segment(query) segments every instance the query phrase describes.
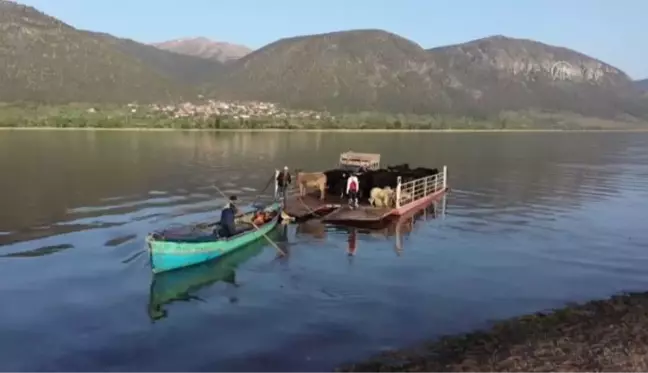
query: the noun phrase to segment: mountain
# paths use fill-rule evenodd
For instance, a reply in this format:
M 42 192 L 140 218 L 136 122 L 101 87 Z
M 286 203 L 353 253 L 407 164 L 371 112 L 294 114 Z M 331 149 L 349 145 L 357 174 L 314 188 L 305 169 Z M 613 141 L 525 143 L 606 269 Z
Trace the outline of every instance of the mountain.
M 495 109 L 518 110 L 533 108 L 542 110 L 567 111 L 602 117 L 613 117 L 621 114 L 646 115 L 645 107 L 641 102 L 634 82 L 621 70 L 594 58 L 572 50 L 525 39 L 516 39 L 498 35 L 461 44 L 437 48 L 429 49 L 430 55 L 440 69 L 446 71 L 448 78 L 456 88 L 471 92 L 475 99 L 465 102 L 470 109 L 480 112 L 491 112 Z
M 151 44 L 160 49 L 175 52 L 180 54 L 198 57 L 218 61 L 223 63 L 232 61 L 240 58 L 252 52 L 250 48 L 240 45 L 213 41 L 203 37 L 186 38 Z
M 647 97 L 624 72 L 599 60 L 575 51 L 534 41 L 497 36 L 427 50 L 409 39 L 381 30 L 363 30 L 343 31 L 281 39 L 251 53 L 243 47 L 213 52 L 220 43 L 198 38 L 148 45 L 106 34 L 76 29 L 33 8 L 5 0 L 0 0 L 0 64 L 4 68 L 0 74 L 0 101 L 89 102 L 161 101 L 194 98 L 199 91 L 216 98 L 273 101 L 289 107 L 344 112 L 372 111 L 379 112 L 491 116 L 506 111 L 530 110 L 543 111 L 567 111 L 589 116 L 612 118 L 626 115 L 648 118 Z
M 224 65 L 220 62 L 193 56 L 185 55 L 160 49 L 153 46 L 141 43 L 128 39 L 118 38 L 108 34 L 102 33 L 91 33 L 95 37 L 103 40 L 111 44 L 123 53 L 134 57 L 150 68 L 170 78 L 180 84 L 185 84 L 196 85 L 208 80 L 210 80 L 224 71 Z
M 167 76 L 153 69 L 132 55 L 124 52 L 110 42 L 91 33 L 78 30 L 31 7 L 4 0 L 0 0 L 0 65 L 4 66 L 0 79 L 0 101 L 17 101 L 68 102 L 72 101 L 101 102 L 121 102 L 135 100 L 164 100 L 190 93 L 194 90 L 175 82 Z
M 218 80 L 214 92 L 216 96 L 231 99 L 254 99 L 280 102 L 289 106 L 337 111 L 349 111 L 366 110 L 407 112 L 412 110 L 423 111 L 435 108 L 444 78 L 442 72 L 435 69 L 435 64 L 426 51 L 418 45 L 397 35 L 378 30 L 359 30 L 289 38 L 272 43 L 234 62 L 223 77 Z
M 556 111 L 561 110 L 603 117 L 646 114 L 635 85 L 626 74 L 616 68 L 578 52 L 533 41 L 496 36 L 456 45 L 426 50 L 414 42 L 383 30 L 353 30 L 283 39 L 266 46 L 234 62 L 217 82 L 213 92 L 217 97 L 277 101 L 294 107 L 340 111 L 378 111 L 488 115 L 505 110 L 535 109 Z
M 639 80 L 635 82 L 636 86 L 641 90 L 645 92 L 648 92 L 648 79 L 642 79 L 644 80 Z

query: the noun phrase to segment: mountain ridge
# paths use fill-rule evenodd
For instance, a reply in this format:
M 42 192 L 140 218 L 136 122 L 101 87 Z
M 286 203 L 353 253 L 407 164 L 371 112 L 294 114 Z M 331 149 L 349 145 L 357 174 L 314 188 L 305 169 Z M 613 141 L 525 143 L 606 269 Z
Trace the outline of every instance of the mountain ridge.
M 620 69 L 580 52 L 531 40 L 496 35 L 457 44 L 425 49 L 419 44 L 402 36 L 379 29 L 347 30 L 283 38 L 226 63 L 207 58 L 187 55 L 103 33 L 76 29 L 31 7 L 0 0 L 0 61 L 8 67 L 0 80 L 0 101 L 44 101 L 49 102 L 96 101 L 117 102 L 191 99 L 201 93 L 213 98 L 228 100 L 258 100 L 274 102 L 290 107 L 338 112 L 359 112 L 364 111 L 423 114 L 427 115 L 446 114 L 490 117 L 506 111 L 532 110 L 553 112 L 562 111 L 605 118 L 630 116 L 647 118 L 646 101 L 637 84 Z M 188 38 L 206 43 L 207 38 Z
M 5 0 L 0 0 L 0 64 L 5 65 L 4 74 L 0 75 L 0 101 L 32 101 L 56 103 L 79 101 L 101 102 L 154 101 L 187 96 L 193 89 L 181 84 L 173 82 L 168 76 L 151 69 L 135 57 L 112 46 L 104 40 L 98 39 L 91 33 L 77 29 L 32 7 Z
M 396 112 L 492 115 L 503 110 L 521 110 L 530 109 L 573 112 L 610 118 L 620 115 L 646 115 L 635 85 L 622 70 L 579 52 L 538 42 L 501 36 L 493 36 L 453 45 L 424 49 L 415 42 L 390 32 L 378 29 L 362 29 L 283 38 L 251 53 L 232 64 L 212 92 L 215 96 L 231 99 L 248 98 L 279 101 L 290 106 L 321 110 L 337 110 L 375 111 L 381 108 Z
M 648 92 L 648 79 L 641 79 L 643 80 L 639 80 L 635 81 L 636 86 L 640 89 L 646 92 Z
M 193 56 L 225 63 L 236 60 L 252 52 L 252 49 L 242 45 L 212 40 L 205 37 L 191 37 L 187 38 L 180 38 L 162 42 L 151 43 L 151 45 L 157 48 L 173 52 L 180 54 Z
M 200 84 L 207 77 L 216 76 L 224 71 L 224 66 L 220 61 L 206 59 L 201 57 L 182 54 L 158 48 L 152 45 L 143 44 L 131 39 L 123 38 L 119 38 L 109 34 L 89 31 L 85 31 L 107 41 L 123 52 L 133 56 L 151 68 L 159 72 L 168 76 L 178 83 L 193 84 Z

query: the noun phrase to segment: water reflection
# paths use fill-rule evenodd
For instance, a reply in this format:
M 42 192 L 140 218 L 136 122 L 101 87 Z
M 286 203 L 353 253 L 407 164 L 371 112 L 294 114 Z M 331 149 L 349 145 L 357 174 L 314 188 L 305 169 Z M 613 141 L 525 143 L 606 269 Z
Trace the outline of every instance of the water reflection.
M 61 244 L 57 245 L 44 246 L 34 249 L 18 252 L 0 255 L 0 257 L 11 258 L 22 258 L 37 257 L 49 255 L 65 250 L 70 249 L 75 247 L 70 244 Z
M 297 236 L 307 235 L 319 240 L 325 240 L 327 233 L 327 228 L 326 224 L 319 219 L 312 219 L 297 224 L 296 233 Z
M 392 225 L 395 238 L 395 253 L 400 256 L 403 252 L 404 248 L 403 241 L 404 241 L 403 236 L 411 233 L 417 223 L 424 222 L 439 218 L 445 219 L 447 204 L 447 195 L 443 195 L 441 199 L 432 201 L 429 205 L 414 211 L 410 214 L 402 216 Z M 392 234 L 388 227 L 387 235 Z
M 357 228 L 353 227 L 352 226 L 349 230 L 347 244 L 348 242 L 347 251 L 348 255 L 351 256 L 355 256 L 357 248 Z
M 407 346 L 423 338 L 471 330 L 493 320 L 560 306 L 567 302 L 599 298 L 621 291 L 645 290 L 648 280 L 647 221 L 648 201 L 648 138 L 645 134 L 379 134 L 245 133 L 208 134 L 69 131 L 0 131 L 0 169 L 5 176 L 0 185 L 0 246 L 1 293 L 12 305 L 0 308 L 3 354 L 0 370 L 260 371 L 270 366 L 283 371 L 331 371 L 339 362 L 359 360 L 387 347 Z M 387 227 L 345 229 L 319 226 L 281 226 L 291 239 L 276 239 L 290 255 L 273 261 L 275 249 L 261 240 L 262 252 L 228 270 L 223 262 L 157 278 L 152 288 L 150 267 L 122 262 L 142 248 L 145 233 L 173 224 L 186 224 L 217 219 L 223 202 L 210 185 L 235 190 L 263 189 L 272 170 L 288 165 L 312 170 L 331 168 L 341 152 L 361 146 L 363 151 L 383 153 L 384 163 L 448 165 L 451 188 L 448 217 L 424 223 L 427 214 Z M 150 301 L 150 317 L 159 318 L 169 312 L 161 327 L 150 327 L 145 305 Z M 433 210 L 441 218 L 442 205 Z M 428 209 L 427 220 L 436 215 Z
M 415 226 L 421 223 L 440 218 L 445 218 L 447 203 L 447 197 L 445 194 L 442 198 L 432 201 L 428 204 L 405 215 L 391 219 L 376 223 L 360 223 L 354 226 L 347 225 L 343 226 L 339 226 L 333 225 L 327 226 L 320 222 L 315 225 L 318 229 L 318 231 L 326 229 L 332 231 L 343 232 L 347 234 L 347 247 L 346 251 L 349 256 L 354 256 L 357 254 L 358 242 L 358 235 L 381 239 L 384 238 L 394 237 L 395 247 L 396 254 L 400 256 L 404 249 L 403 241 L 405 236 L 413 232 Z M 306 223 L 299 223 L 298 230 L 305 230 Z
M 153 275 L 150 290 L 148 308 L 149 318 L 154 321 L 165 318 L 169 315 L 165 306 L 178 301 L 203 301 L 197 294 L 199 290 L 219 282 L 223 282 L 235 287 L 238 286 L 236 279 L 236 269 L 245 262 L 260 254 L 268 244 L 267 240 L 261 239 L 250 244 L 219 259 L 199 265 Z M 275 242 L 281 242 L 287 227 L 279 226 L 269 233 L 268 237 Z M 235 295 L 229 299 L 232 304 L 239 300 Z
M 565 211 L 600 198 L 608 198 L 618 193 L 620 175 L 631 173 L 628 168 L 612 166 L 627 158 L 624 153 L 636 135 L 612 134 L 521 134 L 429 135 L 395 134 L 387 136 L 379 134 L 267 133 L 205 133 L 195 132 L 147 133 L 72 131 L 61 132 L 35 131 L 24 132 L 4 131 L 0 136 L 0 170 L 16 177 L 4 178 L 0 186 L 0 231 L 10 233 L 0 237 L 0 246 L 56 235 L 111 227 L 117 224 L 129 224 L 132 220 L 102 223 L 105 215 L 127 215 L 133 211 L 169 207 L 181 203 L 178 199 L 185 199 L 185 203 L 198 203 L 215 199 L 214 192 L 204 189 L 215 183 L 241 193 L 263 189 L 272 170 L 287 164 L 295 168 L 321 169 L 330 168 L 341 152 L 362 144 L 365 151 L 382 153 L 387 163 L 421 163 L 421 159 L 435 159 L 435 165 L 445 164 L 449 166 L 452 187 L 474 193 L 471 198 L 481 207 L 473 212 L 478 215 L 486 208 L 492 215 L 518 209 L 533 218 L 538 208 Z M 146 215 L 139 218 L 169 219 L 175 216 Z M 644 152 L 640 145 L 628 148 L 633 154 Z M 73 226 L 78 218 L 91 219 Z

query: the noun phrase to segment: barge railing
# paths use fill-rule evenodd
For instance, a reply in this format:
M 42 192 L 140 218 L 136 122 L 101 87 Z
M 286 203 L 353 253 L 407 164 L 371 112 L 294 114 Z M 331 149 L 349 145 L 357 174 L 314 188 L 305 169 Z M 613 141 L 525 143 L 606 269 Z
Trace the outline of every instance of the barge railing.
M 396 190 L 396 208 L 399 208 L 407 204 L 428 196 L 434 194 L 447 190 L 447 166 L 444 165 L 441 172 L 434 175 L 425 177 L 402 183 L 399 175 Z M 295 184 L 291 184 L 286 191 L 286 197 L 290 198 L 299 195 L 299 187 Z M 274 192 L 275 198 L 280 198 L 278 185 L 276 179 L 280 171 L 275 169 L 275 175 Z
M 447 166 L 443 166 L 442 172 L 429 176 L 402 183 L 399 175 L 396 190 L 396 208 L 400 208 L 400 207 L 430 195 L 443 191 L 447 188 Z

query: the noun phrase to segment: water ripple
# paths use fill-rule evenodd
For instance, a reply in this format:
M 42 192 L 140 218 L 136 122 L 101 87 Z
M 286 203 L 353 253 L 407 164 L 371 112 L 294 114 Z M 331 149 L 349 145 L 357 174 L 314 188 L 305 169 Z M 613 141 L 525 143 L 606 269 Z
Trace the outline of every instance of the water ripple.
M 329 370 L 341 362 L 363 358 L 384 348 L 404 346 L 437 335 L 471 330 L 493 320 L 608 295 L 623 290 L 645 290 L 648 285 L 648 230 L 648 136 L 633 134 L 566 134 L 525 136 L 521 134 L 455 135 L 279 134 L 93 134 L 64 133 L 54 143 L 49 136 L 12 134 L 0 149 L 24 156 L 0 157 L 0 170 L 23 170 L 3 188 L 0 216 L 0 290 L 12 306 L 0 308 L 4 358 L 0 363 L 1 370 L 268 370 Z M 433 159 L 449 164 L 451 195 L 414 219 L 373 230 L 332 227 L 316 222 L 277 228 L 275 240 L 290 254 L 282 258 L 263 240 L 240 257 L 154 280 L 143 251 L 146 233 L 170 225 L 217 219 L 224 200 L 212 185 L 250 200 L 263 190 L 273 169 L 285 165 L 313 170 L 331 166 L 341 151 L 358 145 L 358 141 L 396 163 Z M 47 173 L 34 173 L 44 159 L 52 160 Z M 19 152 L 22 148 L 36 149 L 34 154 Z M 21 160 L 20 168 L 6 159 Z M 318 157 L 307 157 L 317 148 Z

